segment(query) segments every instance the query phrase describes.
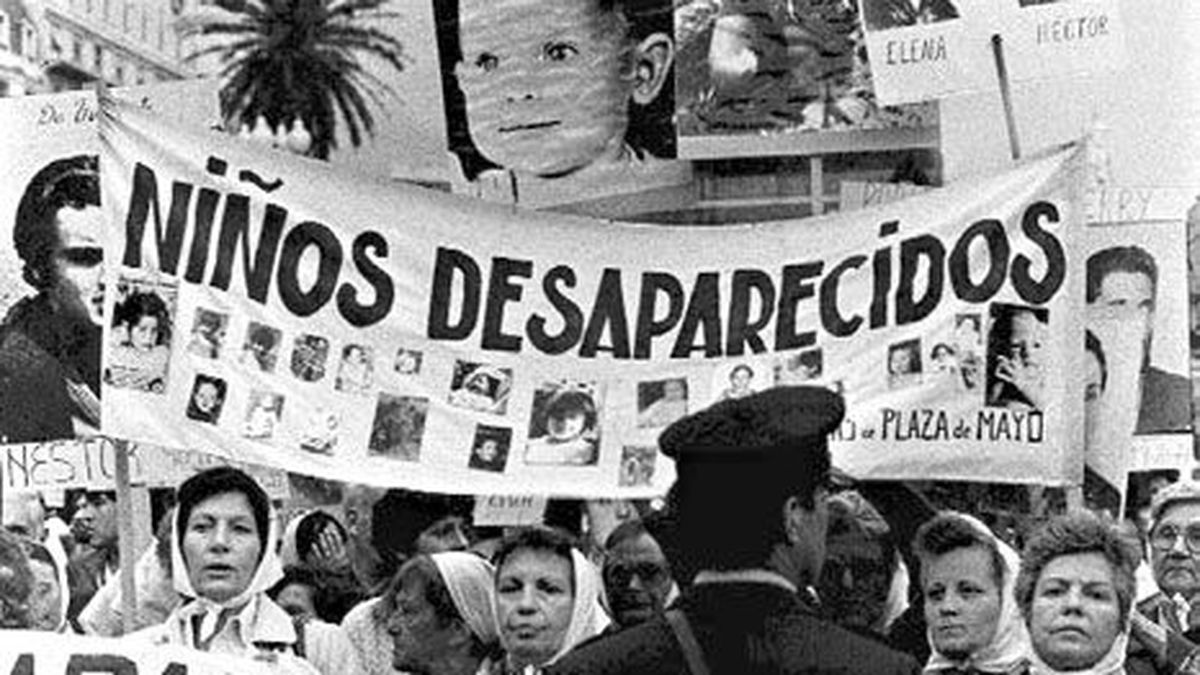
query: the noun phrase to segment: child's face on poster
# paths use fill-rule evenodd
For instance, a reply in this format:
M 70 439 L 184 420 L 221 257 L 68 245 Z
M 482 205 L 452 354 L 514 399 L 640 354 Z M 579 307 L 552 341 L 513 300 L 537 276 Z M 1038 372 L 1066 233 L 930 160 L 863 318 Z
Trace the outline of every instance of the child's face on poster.
M 627 46 L 622 24 L 594 7 L 596 0 L 462 0 L 460 7 L 460 37 L 464 58 L 455 71 L 466 100 L 466 110 L 471 137 L 485 157 L 505 167 L 541 175 L 562 175 L 623 152 L 628 106 L 632 89 L 632 78 L 622 76 Z
M 142 316 L 139 320 L 130 327 L 130 342 L 135 348 L 146 351 L 150 350 L 156 345 L 158 336 L 158 321 L 156 317 L 150 316 Z
M 201 382 L 197 387 L 194 398 L 196 409 L 205 414 L 210 414 L 215 410 L 216 406 L 220 399 L 220 395 L 216 385 L 210 382 Z
M 548 432 L 551 437 L 559 441 L 566 441 L 575 439 L 582 435 L 585 429 L 586 417 L 583 412 L 571 411 L 561 415 L 551 416 L 548 420 Z
M 476 449 L 476 453 L 479 459 L 485 462 L 492 462 L 497 458 L 498 452 L 498 446 L 496 440 L 488 439 L 481 442 Z

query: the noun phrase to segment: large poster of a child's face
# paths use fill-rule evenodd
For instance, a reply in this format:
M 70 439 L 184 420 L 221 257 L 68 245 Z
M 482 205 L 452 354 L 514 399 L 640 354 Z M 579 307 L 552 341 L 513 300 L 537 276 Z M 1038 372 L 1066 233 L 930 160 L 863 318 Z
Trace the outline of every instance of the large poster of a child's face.
M 718 157 L 727 144 L 705 142 L 716 137 L 736 137 L 741 145 L 763 155 L 777 154 L 778 139 L 786 137 L 791 145 L 804 140 L 797 132 L 825 135 L 897 128 L 916 129 L 937 127 L 937 109 L 934 103 L 881 107 L 875 102 L 857 0 L 744 0 L 714 3 L 709 0 L 686 0 L 676 4 L 677 71 L 676 96 L 680 157 Z M 878 5 L 910 5 L 909 0 L 862 0 L 870 12 Z M 950 0 L 922 0 L 920 5 L 951 5 Z M 929 16 L 914 8 L 904 15 Z
M 527 464 L 540 464 L 590 466 L 597 464 L 599 458 L 600 434 L 601 391 L 597 382 L 553 382 L 544 384 L 535 391 L 525 459 Z
M 153 282 L 123 278 L 118 281 L 117 298 L 114 308 L 112 339 L 113 343 L 103 375 L 105 384 L 116 387 L 158 393 L 166 391 L 177 290 L 176 286 Z
M 459 158 L 466 178 L 473 180 L 481 171 L 504 170 L 518 176 L 553 180 L 653 157 L 674 157 L 671 72 L 674 57 L 670 0 L 633 1 L 578 0 L 437 0 L 434 4 L 450 148 Z

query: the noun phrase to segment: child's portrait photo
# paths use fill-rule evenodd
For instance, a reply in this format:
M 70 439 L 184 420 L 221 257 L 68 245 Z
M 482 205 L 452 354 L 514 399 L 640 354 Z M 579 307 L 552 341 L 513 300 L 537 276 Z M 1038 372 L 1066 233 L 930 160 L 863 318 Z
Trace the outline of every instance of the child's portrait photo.
M 495 472 L 503 472 L 508 457 L 512 433 L 510 429 L 483 425 L 477 425 L 468 464 L 469 468 Z
M 335 385 L 336 389 L 344 392 L 358 394 L 368 393 L 373 380 L 373 351 L 371 347 L 359 344 L 349 344 L 342 349 L 339 369 Z
M 818 379 L 823 375 L 823 352 L 821 348 L 816 348 L 789 355 L 775 362 L 775 385 L 780 386 L 802 384 Z
M 740 361 L 735 361 L 716 367 L 713 376 L 713 382 L 714 402 L 741 398 L 771 386 L 772 373 L 770 368 L 763 364 Z
M 303 334 L 296 337 L 293 347 L 290 368 L 293 375 L 304 382 L 317 382 L 324 378 L 330 349 L 330 342 L 326 337 L 308 334 Z
M 448 401 L 451 405 L 471 410 L 502 415 L 506 412 L 512 377 L 511 369 L 464 361 L 456 361 Z
M 241 363 L 262 372 L 269 373 L 274 372 L 278 358 L 282 334 L 279 329 L 257 322 L 251 322 L 248 327 L 242 349 Z
M 618 483 L 621 487 L 643 486 L 650 485 L 654 474 L 655 458 L 658 452 L 654 446 L 623 446 Z
M 990 327 L 987 346 L 987 386 L 985 403 L 989 406 L 1026 410 L 1039 410 L 1043 408 L 1046 370 L 1049 366 L 1049 310 L 1045 308 L 996 303 L 990 307 Z
M 893 390 L 909 387 L 921 382 L 922 365 L 920 339 L 912 339 L 893 344 L 888 348 L 887 363 L 888 388 Z
M 429 402 L 427 398 L 398 396 L 382 393 L 379 394 L 368 447 L 370 454 L 384 456 L 404 461 L 419 461 Z
M 104 374 L 104 383 L 116 387 L 162 394 L 166 389 L 172 331 L 172 315 L 174 300 L 174 289 L 140 284 L 123 278 L 118 285 L 118 292 L 121 296 L 114 308 L 112 339 L 114 343 Z M 164 299 L 162 292 L 170 293 L 169 299 Z
M 194 356 L 210 359 L 218 359 L 224 342 L 229 321 L 229 315 L 204 308 L 196 308 L 190 335 L 186 348 L 187 352 Z
M 195 378 L 185 415 L 190 419 L 211 424 L 217 424 L 225 400 L 227 389 L 227 383 L 223 379 L 203 374 L 198 374 Z
M 438 0 L 434 3 L 450 148 L 458 157 L 466 179 L 475 180 L 482 174 L 506 174 L 514 181 L 529 179 L 565 180 L 586 190 L 588 174 L 675 156 L 673 118 L 673 21 L 670 3 L 621 0 Z
M 641 382 L 637 384 L 638 408 L 637 426 L 643 428 L 652 428 L 665 427 L 688 413 L 688 384 L 686 378 L 678 378 Z
M 249 439 L 261 441 L 269 441 L 274 435 L 276 426 L 281 418 L 284 400 L 283 395 L 274 392 L 252 389 L 243 428 L 243 436 Z
M 401 347 L 397 350 L 393 368 L 395 373 L 404 376 L 415 375 L 420 374 L 423 357 L 423 353 L 418 350 Z
M 338 442 L 341 419 L 336 411 L 325 409 L 317 409 L 309 416 L 300 436 L 299 446 L 302 450 L 313 453 L 329 455 L 333 454 Z
M 600 413 L 596 383 L 568 382 L 545 383 L 534 392 L 533 409 L 525 458 L 526 464 L 542 464 L 589 466 L 598 463 L 600 435 L 599 430 Z

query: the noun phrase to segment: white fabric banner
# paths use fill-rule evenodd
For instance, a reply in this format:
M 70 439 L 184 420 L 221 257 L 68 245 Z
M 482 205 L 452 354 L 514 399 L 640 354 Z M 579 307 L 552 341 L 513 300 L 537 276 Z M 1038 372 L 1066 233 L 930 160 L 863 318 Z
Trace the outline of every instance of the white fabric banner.
M 117 675 L 265 675 L 272 672 L 267 663 L 244 658 L 212 654 L 189 649 L 180 646 L 151 644 L 129 639 L 114 639 L 30 631 L 0 631 L 5 648 L 0 651 L 0 673 L 19 675 L 71 675 L 89 673 L 111 673 Z
M 720 399 L 779 384 L 811 382 L 844 391 L 850 414 L 832 444 L 836 464 L 864 478 L 976 479 L 1059 484 L 1079 481 L 1082 439 L 1080 279 L 1073 253 L 1081 215 L 1075 186 L 1080 153 L 1071 149 L 998 175 L 861 212 L 800 221 L 716 228 L 631 225 L 525 211 L 403 186 L 369 185 L 322 165 L 218 135 L 190 133 L 130 105 L 106 101 L 102 120 L 104 201 L 111 224 L 108 308 L 116 323 L 105 340 L 103 416 L 105 433 L 170 447 L 220 448 L 244 459 L 329 478 L 442 492 L 627 497 L 661 495 L 674 479 L 673 466 L 657 454 L 656 438 L 670 422 Z

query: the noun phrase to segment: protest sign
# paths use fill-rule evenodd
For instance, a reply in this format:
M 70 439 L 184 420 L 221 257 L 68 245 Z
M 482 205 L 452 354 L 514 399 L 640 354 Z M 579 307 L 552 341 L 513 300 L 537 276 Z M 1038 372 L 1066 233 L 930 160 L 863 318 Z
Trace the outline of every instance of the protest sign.
M 113 490 L 116 482 L 115 453 L 117 449 L 114 441 L 105 437 L 0 445 L 0 492 L 60 490 L 79 488 L 94 490 Z M 196 472 L 217 465 L 235 466 L 252 475 L 272 498 L 282 499 L 291 495 L 286 474 L 283 470 L 249 464 L 224 454 L 149 446 L 133 443 L 128 446 L 131 484 L 149 487 L 175 487 Z
M 1081 211 L 1075 185 L 1081 154 L 1076 147 L 1004 173 L 875 209 L 805 221 L 713 228 L 630 225 L 512 209 L 414 188 L 362 184 L 327 167 L 212 134 L 191 134 L 129 104 L 106 100 L 102 126 L 105 206 L 110 220 L 109 304 L 158 306 L 155 331 L 132 359 L 162 378 L 106 378 L 117 351 L 138 348 L 128 331 L 111 330 L 105 340 L 105 432 L 167 447 L 225 448 L 244 459 L 326 478 L 442 492 L 634 498 L 662 494 L 673 479 L 673 467 L 657 453 L 656 438 L 668 422 L 720 399 L 779 384 L 810 381 L 845 392 L 851 413 L 832 443 L 837 464 L 864 477 L 971 479 L 1064 483 L 1078 480 L 1081 419 L 1079 275 L 1073 266 Z
M 476 498 L 472 522 L 474 526 L 524 526 L 542 524 L 547 502 L 545 497 L 526 495 L 480 495 Z
M 36 631 L 4 631 L 4 649 L 0 651 L 0 673 L 7 675 L 81 675 L 85 673 L 110 673 L 124 675 L 266 675 L 272 671 L 267 663 L 245 658 L 209 653 L 174 645 L 162 645 L 130 639 L 114 639 Z
M 919 9 L 907 0 L 863 0 L 862 20 L 872 71 L 875 94 L 880 102 L 895 104 L 934 99 L 953 94 L 991 90 L 997 88 L 998 74 L 995 49 L 1000 49 L 1010 83 L 1117 69 L 1125 64 L 1124 29 L 1116 0 L 939 0 L 921 4 Z
M 909 197 L 929 191 L 932 187 L 905 183 L 862 181 L 853 181 L 845 180 L 840 182 L 839 191 L 839 210 L 843 212 L 891 203 Z
M 0 349 L 0 443 L 60 440 L 94 433 L 99 425 L 99 366 L 102 287 L 100 283 L 101 262 L 99 192 L 95 161 L 100 149 L 96 129 L 97 101 L 92 91 L 75 91 L 51 95 L 0 99 L 0 158 L 0 239 L 7 244 L 0 247 L 0 311 L 4 318 Z M 114 94 L 188 125 L 204 128 L 219 120 L 215 83 L 190 81 L 114 90 Z

